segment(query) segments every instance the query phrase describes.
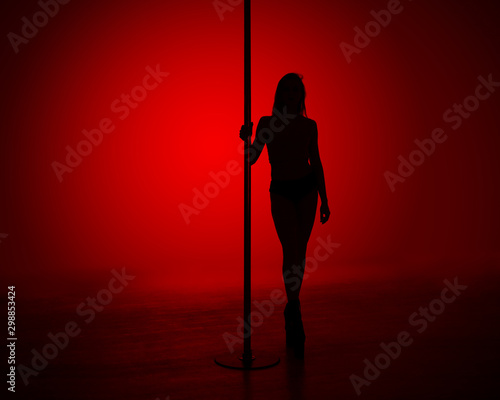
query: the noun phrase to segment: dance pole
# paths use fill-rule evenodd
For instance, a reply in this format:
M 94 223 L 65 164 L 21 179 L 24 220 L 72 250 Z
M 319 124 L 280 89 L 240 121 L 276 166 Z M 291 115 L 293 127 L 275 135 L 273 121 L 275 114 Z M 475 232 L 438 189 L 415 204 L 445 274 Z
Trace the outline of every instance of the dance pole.
M 245 141 L 244 170 L 244 310 L 243 310 L 246 327 L 243 327 L 244 336 L 243 351 L 242 355 L 225 354 L 216 357 L 215 361 L 218 365 L 229 368 L 238 369 L 260 369 L 270 367 L 278 364 L 280 360 L 278 356 L 274 356 L 263 352 L 258 352 L 255 355 L 251 347 L 251 167 L 249 154 L 248 150 L 251 144 L 251 135 L 249 135 Z M 250 0 L 244 0 L 244 123 L 247 128 L 251 130 L 251 13 Z

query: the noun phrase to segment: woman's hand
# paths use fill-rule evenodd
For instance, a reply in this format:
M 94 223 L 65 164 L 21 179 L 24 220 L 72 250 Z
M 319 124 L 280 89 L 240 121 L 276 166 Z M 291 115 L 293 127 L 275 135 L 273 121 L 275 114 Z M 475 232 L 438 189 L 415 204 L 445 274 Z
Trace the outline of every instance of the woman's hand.
M 323 224 L 328 221 L 330 216 L 330 212 L 329 207 L 327 202 L 322 202 L 321 206 L 320 207 L 320 222 Z
M 246 125 L 242 125 L 241 129 L 240 130 L 240 138 L 245 141 L 250 135 L 251 137 L 253 126 L 253 122 L 251 122 L 250 125 L 251 126 L 247 128 Z

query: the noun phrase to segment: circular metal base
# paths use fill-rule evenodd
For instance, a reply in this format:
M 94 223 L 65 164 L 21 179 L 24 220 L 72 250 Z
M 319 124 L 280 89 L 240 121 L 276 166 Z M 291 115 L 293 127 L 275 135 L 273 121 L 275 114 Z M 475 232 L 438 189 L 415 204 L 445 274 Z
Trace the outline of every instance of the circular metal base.
M 248 360 L 244 359 L 242 355 L 239 356 L 234 354 L 225 354 L 218 356 L 214 359 L 215 363 L 223 367 L 234 369 L 243 369 L 247 370 L 256 369 L 262 369 L 271 367 L 276 365 L 280 362 L 280 358 L 278 356 L 264 352 L 252 352 L 253 354 L 252 359 Z

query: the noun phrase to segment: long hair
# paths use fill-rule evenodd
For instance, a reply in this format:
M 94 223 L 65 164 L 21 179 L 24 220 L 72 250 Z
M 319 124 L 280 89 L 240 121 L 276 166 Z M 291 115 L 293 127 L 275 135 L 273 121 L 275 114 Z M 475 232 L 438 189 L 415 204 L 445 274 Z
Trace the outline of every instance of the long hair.
M 273 107 L 273 115 L 275 109 L 282 113 L 285 105 L 283 101 L 283 89 L 286 82 L 290 80 L 295 80 L 298 82 L 301 89 L 301 95 L 298 106 L 298 110 L 286 110 L 290 112 L 294 112 L 303 116 L 307 117 L 305 102 L 306 93 L 304 84 L 302 80 L 303 78 L 302 74 L 293 73 L 289 73 L 282 77 L 278 84 L 276 91 L 275 96 Z

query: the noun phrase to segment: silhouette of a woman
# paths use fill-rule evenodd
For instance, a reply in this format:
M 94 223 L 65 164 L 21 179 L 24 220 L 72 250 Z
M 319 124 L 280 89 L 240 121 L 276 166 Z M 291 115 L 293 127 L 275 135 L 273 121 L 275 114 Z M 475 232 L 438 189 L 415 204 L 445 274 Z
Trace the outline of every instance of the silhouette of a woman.
M 271 182 L 270 187 L 271 211 L 274 223 L 283 251 L 283 278 L 288 301 L 284 311 L 287 347 L 293 347 L 296 357 L 303 358 L 305 337 L 301 316 L 299 296 L 305 265 L 307 244 L 313 227 L 317 209 L 318 193 L 321 200 L 320 215 L 321 224 L 327 222 L 330 217 L 323 169 L 319 153 L 317 123 L 307 117 L 305 102 L 305 87 L 299 74 L 289 73 L 280 80 L 276 90 L 272 116 L 263 116 L 258 124 L 255 138 L 248 152 L 251 164 L 256 162 L 266 144 L 271 168 Z M 239 137 L 244 140 L 251 134 L 251 130 L 242 125 Z

